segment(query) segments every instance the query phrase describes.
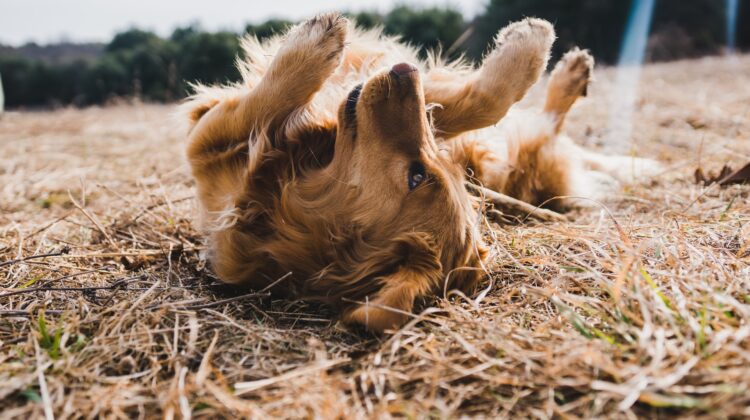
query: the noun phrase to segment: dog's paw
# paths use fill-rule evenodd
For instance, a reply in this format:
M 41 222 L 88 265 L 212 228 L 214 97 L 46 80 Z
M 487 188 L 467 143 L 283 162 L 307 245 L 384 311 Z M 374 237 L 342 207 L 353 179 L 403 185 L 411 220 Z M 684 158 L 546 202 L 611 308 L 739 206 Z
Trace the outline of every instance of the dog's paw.
M 345 17 L 338 13 L 325 13 L 308 20 L 294 28 L 289 34 L 284 45 L 284 49 L 298 52 L 311 60 L 307 62 L 301 61 L 300 65 L 311 66 L 307 68 L 313 70 L 322 67 L 336 67 L 341 59 L 347 35 L 348 21 Z
M 555 32 L 551 23 L 542 19 L 532 18 L 528 18 L 521 21 L 512 23 L 500 30 L 495 39 L 495 43 L 497 50 L 506 50 L 510 49 L 524 51 L 536 57 L 543 56 L 548 56 L 551 47 L 555 39 Z
M 566 95 L 575 96 L 586 96 L 589 83 L 593 80 L 594 59 L 587 50 L 582 50 L 576 47 L 565 54 L 555 67 L 550 77 L 550 88 L 559 89 Z
M 532 18 L 513 23 L 502 29 L 495 38 L 495 48 L 484 60 L 482 77 L 503 83 L 507 94 L 514 95 L 516 100 L 520 100 L 529 88 L 537 81 L 547 65 L 549 59 L 551 47 L 555 39 L 555 34 L 553 26 L 545 20 Z
M 345 324 L 363 326 L 367 330 L 377 333 L 381 333 L 388 329 L 396 329 L 405 323 L 407 319 L 406 315 L 397 310 L 392 310 L 386 307 L 380 307 L 370 306 L 366 305 L 360 305 L 344 314 L 343 319 Z

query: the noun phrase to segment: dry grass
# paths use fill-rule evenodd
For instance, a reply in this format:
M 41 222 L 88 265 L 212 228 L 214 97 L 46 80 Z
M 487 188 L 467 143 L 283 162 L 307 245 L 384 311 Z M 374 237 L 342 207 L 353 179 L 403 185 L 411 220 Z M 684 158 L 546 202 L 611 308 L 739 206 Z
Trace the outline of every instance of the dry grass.
M 184 139 L 170 124 L 171 107 L 147 105 L 5 114 L 0 121 L 0 405 L 6 418 L 30 418 L 54 413 L 57 417 L 254 416 L 313 417 L 442 416 L 624 417 L 645 416 L 750 417 L 750 186 L 704 187 L 693 184 L 692 173 L 700 161 L 707 170 L 750 161 L 750 56 L 731 63 L 717 58 L 647 67 L 636 131 L 641 153 L 667 161 L 671 168 L 652 183 L 635 183 L 601 206 L 574 214 L 573 222 L 492 228 L 495 276 L 485 295 L 471 299 L 455 296 L 424 303 L 422 313 L 396 334 L 375 337 L 332 323 L 329 309 L 301 302 L 271 301 L 264 293 L 232 290 L 218 284 L 200 259 L 201 241 L 192 225 L 193 206 L 191 182 L 183 156 Z M 602 70 L 589 98 L 575 107 L 567 130 L 581 142 L 597 148 L 605 133 L 611 71 Z

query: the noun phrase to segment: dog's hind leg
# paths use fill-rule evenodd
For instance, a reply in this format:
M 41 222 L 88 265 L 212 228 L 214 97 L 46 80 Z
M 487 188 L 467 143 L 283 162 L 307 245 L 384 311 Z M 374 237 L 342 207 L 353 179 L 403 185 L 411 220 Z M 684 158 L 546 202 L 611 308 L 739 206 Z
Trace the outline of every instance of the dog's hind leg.
M 504 116 L 512 105 L 521 99 L 538 79 L 545 68 L 548 60 L 551 46 L 555 38 L 554 29 L 550 23 L 543 20 L 530 18 L 510 25 L 501 30 L 495 39 L 495 48 L 484 60 L 481 69 L 466 76 L 453 72 L 448 68 L 437 68 L 430 72 L 425 79 L 424 86 L 426 102 L 439 105 L 432 112 L 436 135 L 447 139 L 465 132 L 494 125 Z
M 560 132 L 566 115 L 574 103 L 579 97 L 587 95 L 587 90 L 593 74 L 594 60 L 587 50 L 582 50 L 576 47 L 565 54 L 555 67 L 548 83 L 546 101 L 544 107 L 544 112 L 552 116 L 555 121 L 555 130 L 556 134 Z
M 566 115 L 579 97 L 586 96 L 589 84 L 593 77 L 594 60 L 588 51 L 574 48 L 564 55 L 551 74 L 548 84 L 546 101 L 544 107 L 544 112 L 553 118 L 555 125 L 555 134 L 560 134 Z M 661 165 L 653 160 L 627 156 L 615 156 L 598 153 L 587 150 L 570 142 L 570 149 L 583 163 L 586 170 L 603 173 L 621 182 L 632 182 L 643 176 L 652 176 L 662 169 Z
M 557 197 L 554 201 L 548 203 L 549 207 L 560 209 L 572 204 L 571 200 L 558 198 L 564 196 L 575 195 L 589 196 L 592 192 L 589 183 L 585 181 L 582 159 L 586 152 L 568 138 L 560 134 L 564 118 L 576 100 L 585 94 L 593 71 L 593 59 L 587 52 L 576 48 L 567 53 L 556 66 L 551 75 L 547 88 L 547 96 L 543 114 L 538 116 L 531 113 L 508 120 L 504 135 L 507 142 L 507 159 L 502 165 L 507 169 L 499 171 L 484 170 L 495 177 L 487 176 L 489 185 L 513 197 L 538 205 Z

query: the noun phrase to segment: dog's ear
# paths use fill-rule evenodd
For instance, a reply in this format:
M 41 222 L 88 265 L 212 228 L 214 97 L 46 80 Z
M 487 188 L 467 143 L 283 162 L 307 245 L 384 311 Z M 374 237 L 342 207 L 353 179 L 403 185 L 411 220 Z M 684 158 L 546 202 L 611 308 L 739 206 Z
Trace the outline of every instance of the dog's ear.
M 435 251 L 424 238 L 417 235 L 409 235 L 409 241 L 403 241 L 391 250 L 393 260 L 406 257 L 405 261 L 391 274 L 378 278 L 375 282 L 380 286 L 378 292 L 359 300 L 363 302 L 347 310 L 343 316 L 344 323 L 364 325 L 368 330 L 380 333 L 387 329 L 398 328 L 406 322 L 411 314 L 416 298 L 442 288 L 443 280 L 448 280 L 448 289 L 458 289 L 469 295 L 474 292 L 479 281 L 486 273 L 478 268 L 488 252 L 487 248 L 480 244 L 465 257 L 465 261 L 445 279 L 440 261 Z
M 347 310 L 343 316 L 344 322 L 351 324 L 361 324 L 371 331 L 380 332 L 390 328 L 396 328 L 405 323 L 411 313 L 416 298 L 426 295 L 435 289 L 442 276 L 442 266 L 435 250 L 428 239 L 422 235 L 411 233 L 398 238 L 387 250 L 382 250 L 389 255 L 382 255 L 384 252 L 379 253 L 378 260 L 387 261 L 402 260 L 401 264 L 395 268 L 393 272 L 372 280 L 379 286 L 376 293 L 358 299 L 361 303 Z
M 487 276 L 487 272 L 479 267 L 482 267 L 482 261 L 485 261 L 489 251 L 485 245 L 478 243 L 475 249 L 471 251 L 463 265 L 459 266 L 450 273 L 447 278 L 448 283 L 444 291 L 448 291 L 453 289 L 457 289 L 470 297 L 475 292 L 480 281 Z
M 431 290 L 435 273 L 423 273 L 407 268 L 401 268 L 395 273 L 381 279 L 384 286 L 376 295 L 374 299 L 367 299 L 364 304 L 359 304 L 345 313 L 343 319 L 345 323 L 363 325 L 366 329 L 379 333 L 391 328 L 397 328 L 405 323 L 410 315 L 416 298 L 425 294 Z

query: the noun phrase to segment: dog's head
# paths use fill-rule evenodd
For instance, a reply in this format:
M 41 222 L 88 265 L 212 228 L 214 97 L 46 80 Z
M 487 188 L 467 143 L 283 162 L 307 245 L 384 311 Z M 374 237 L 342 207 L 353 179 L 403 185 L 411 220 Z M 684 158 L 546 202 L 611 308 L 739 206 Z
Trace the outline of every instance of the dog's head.
M 450 159 L 449 154 L 439 148 L 433 136 L 428 119 L 419 71 L 410 64 L 402 63 L 375 76 L 352 91 L 339 109 L 339 121 L 334 156 L 327 170 L 335 183 L 346 184 L 347 197 L 341 197 L 341 205 L 351 218 L 350 222 L 362 227 L 369 243 L 388 244 L 377 251 L 386 262 L 377 276 L 377 294 L 366 293 L 369 305 L 351 307 L 345 317 L 348 321 L 367 325 L 369 329 L 380 330 L 403 323 L 406 315 L 388 307 L 406 312 L 411 311 L 415 297 L 444 288 L 471 288 L 481 275 L 480 265 L 485 253 L 476 225 L 476 213 L 464 185 L 464 170 Z

